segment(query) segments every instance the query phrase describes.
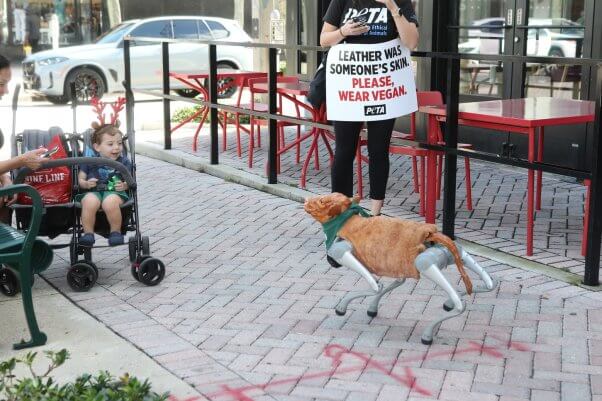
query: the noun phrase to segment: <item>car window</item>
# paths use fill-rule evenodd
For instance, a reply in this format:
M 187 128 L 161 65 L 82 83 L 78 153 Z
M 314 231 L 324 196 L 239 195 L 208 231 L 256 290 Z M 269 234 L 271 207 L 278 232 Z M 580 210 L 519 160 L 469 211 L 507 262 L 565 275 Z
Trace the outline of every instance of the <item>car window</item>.
M 158 21 L 153 21 L 145 23 L 141 25 L 136 28 L 131 32 L 131 36 L 138 37 L 165 38 L 171 39 L 173 37 L 172 32 L 171 20 L 160 20 Z M 148 42 L 149 45 L 153 43 Z
M 498 20 L 494 20 L 496 21 L 492 21 L 485 23 L 487 24 L 482 25 L 482 31 L 488 33 L 502 34 L 503 32 L 502 25 L 503 27 L 504 21 Z
M 211 32 L 209 28 L 204 20 L 199 20 L 198 22 L 198 26 L 200 39 L 205 40 L 212 40 L 213 38 L 211 34 Z
M 173 24 L 174 36 L 177 39 L 197 39 L 199 38 L 197 22 L 196 20 L 183 20 L 177 19 L 173 20 Z
M 114 27 L 110 30 L 106 32 L 97 39 L 96 43 L 102 44 L 109 43 L 114 43 L 121 40 L 126 32 L 133 24 L 131 23 L 124 23 Z
M 229 32 L 222 24 L 216 21 L 210 20 L 205 20 L 210 29 L 214 39 L 222 39 L 228 37 L 230 33 Z

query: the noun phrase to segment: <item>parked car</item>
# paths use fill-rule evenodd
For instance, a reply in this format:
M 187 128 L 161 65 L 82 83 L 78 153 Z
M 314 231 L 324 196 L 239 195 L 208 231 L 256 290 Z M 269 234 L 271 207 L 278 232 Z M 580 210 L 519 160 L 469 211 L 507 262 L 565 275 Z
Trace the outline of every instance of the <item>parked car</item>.
M 23 76 L 24 88 L 29 92 L 46 95 L 49 101 L 56 103 L 67 103 L 70 99 L 70 85 L 75 82 L 77 100 L 86 101 L 94 96 L 101 97 L 106 93 L 123 91 L 124 68 L 123 41 L 124 36 L 162 38 L 214 40 L 236 42 L 248 42 L 252 41 L 236 21 L 222 18 L 187 16 L 167 16 L 163 17 L 126 21 L 116 26 L 97 39 L 94 44 L 76 46 L 44 51 L 29 56 L 23 62 Z M 162 89 L 162 48 L 161 43 L 134 41 L 130 47 L 132 87 L 138 89 Z M 170 43 L 170 70 L 183 73 L 192 73 L 209 69 L 207 46 L 192 42 Z M 236 46 L 217 46 L 217 59 L 219 68 L 227 68 L 251 70 L 253 66 L 253 53 L 251 48 Z M 197 94 L 175 80 L 171 80 L 172 88 L 187 97 Z M 237 90 L 234 86 L 220 95 L 226 98 Z
M 577 53 L 577 44 L 584 38 L 584 31 L 580 24 L 563 18 L 539 19 L 531 18 L 528 25 L 534 27 L 528 31 L 527 56 L 575 57 Z M 466 41 L 459 44 L 459 49 L 462 53 L 495 54 L 503 54 L 504 46 L 504 28 L 505 20 L 500 17 L 477 20 L 472 23 L 475 29 L 469 29 Z M 563 26 L 557 29 L 545 28 L 535 28 L 539 26 L 553 26 Z

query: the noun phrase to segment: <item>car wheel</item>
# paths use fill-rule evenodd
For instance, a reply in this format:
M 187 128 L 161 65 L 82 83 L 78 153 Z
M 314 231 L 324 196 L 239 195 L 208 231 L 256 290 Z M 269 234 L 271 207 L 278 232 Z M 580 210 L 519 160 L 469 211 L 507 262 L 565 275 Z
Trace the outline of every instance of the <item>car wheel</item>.
M 217 84 L 218 88 L 218 99 L 226 99 L 232 97 L 236 92 L 238 88 L 234 83 L 234 78 L 226 78 L 224 79 L 219 79 Z M 221 62 L 220 64 L 218 61 L 217 68 L 220 69 L 231 69 L 235 70 L 238 69 L 235 65 L 228 63 Z M 204 81 L 204 87 L 209 91 L 208 79 Z
M 106 90 L 103 78 L 96 71 L 89 68 L 80 68 L 71 72 L 67 78 L 65 86 L 66 96 L 70 99 L 71 95 L 70 90 L 72 83 L 75 83 L 75 92 L 77 99 L 80 103 L 89 103 L 90 100 L 95 97 L 101 99 Z
M 199 92 L 193 89 L 180 89 L 176 90 L 176 92 L 178 95 L 186 98 L 192 98 L 196 97 L 199 93 Z
M 549 57 L 557 57 L 561 58 L 565 57 L 564 52 L 559 48 L 551 48 L 549 52 Z

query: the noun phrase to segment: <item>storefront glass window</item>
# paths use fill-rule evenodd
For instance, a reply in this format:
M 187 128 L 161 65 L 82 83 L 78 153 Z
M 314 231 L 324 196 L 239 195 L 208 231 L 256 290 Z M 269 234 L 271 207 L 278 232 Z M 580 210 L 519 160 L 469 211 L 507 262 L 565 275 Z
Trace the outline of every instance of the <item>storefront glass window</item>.
M 0 0 L 0 44 L 3 53 L 12 58 L 18 58 L 23 56 L 24 45 L 29 44 L 33 52 L 60 47 L 93 42 L 112 27 L 120 23 L 121 19 L 119 0 Z
M 535 2 L 531 6 L 528 25 L 534 27 L 529 29 L 527 43 L 527 49 L 528 55 L 539 56 L 579 58 L 583 56 L 582 48 L 585 30 L 584 23 L 584 0 L 547 0 Z M 579 99 L 581 86 L 581 67 L 576 66 L 541 64 L 529 64 L 527 68 L 526 91 L 527 96 L 549 96 Z

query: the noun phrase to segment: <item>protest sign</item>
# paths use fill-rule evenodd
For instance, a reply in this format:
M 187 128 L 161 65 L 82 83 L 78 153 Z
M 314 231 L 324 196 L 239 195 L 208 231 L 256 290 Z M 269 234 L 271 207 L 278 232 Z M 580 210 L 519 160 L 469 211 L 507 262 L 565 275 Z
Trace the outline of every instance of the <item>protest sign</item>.
M 387 42 L 378 44 L 340 44 L 331 48 L 328 54 L 326 77 L 327 111 L 327 120 L 340 121 L 371 121 L 395 118 L 415 112 L 417 108 L 416 88 L 413 70 L 411 66 L 410 52 L 398 38 Z

